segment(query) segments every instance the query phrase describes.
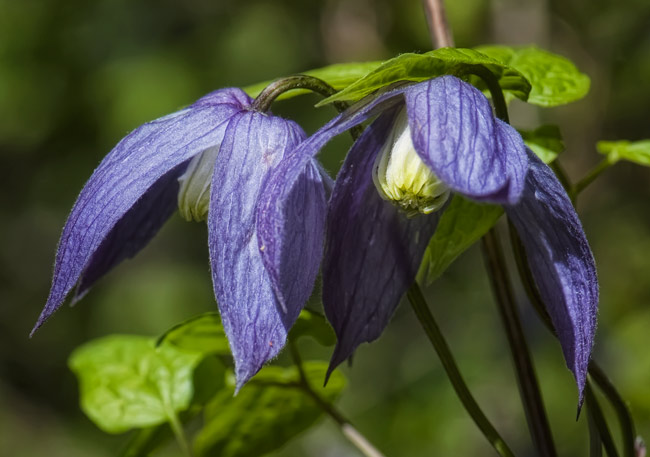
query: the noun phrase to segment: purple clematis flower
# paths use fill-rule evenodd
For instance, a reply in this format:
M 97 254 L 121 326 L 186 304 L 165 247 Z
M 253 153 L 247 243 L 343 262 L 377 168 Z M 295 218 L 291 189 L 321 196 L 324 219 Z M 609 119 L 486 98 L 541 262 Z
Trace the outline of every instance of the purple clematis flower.
M 98 279 L 124 259 L 132 257 L 146 245 L 177 207 L 186 219 L 207 220 L 209 249 L 214 291 L 235 361 L 237 382 L 239 388 L 284 346 L 288 332 L 311 293 L 321 258 L 326 202 L 322 178 L 316 163 L 310 159 L 299 175 L 288 199 L 291 204 L 281 218 L 292 225 L 291 244 L 282 239 L 268 238 L 269 247 L 283 246 L 283 256 L 276 261 L 291 277 L 278 277 L 264 267 L 260 253 L 265 249 L 257 243 L 256 208 L 263 183 L 282 158 L 306 137 L 302 129 L 293 122 L 251 110 L 251 99 L 239 89 L 222 89 L 206 95 L 187 108 L 139 127 L 124 138 L 103 160 L 83 188 L 64 227 L 58 248 L 50 294 L 34 330 L 40 327 L 58 308 L 76 285 L 73 300 L 79 300 Z
M 450 192 L 455 192 L 476 201 L 501 204 L 521 236 L 536 281 L 558 334 L 567 364 L 575 377 L 582 397 L 596 324 L 598 289 L 594 260 L 578 218 L 566 193 L 550 169 L 526 148 L 519 134 L 509 125 L 494 117 L 489 101 L 479 90 L 453 76 L 442 77 L 393 89 L 363 100 L 331 121 L 303 143 L 276 168 L 267 182 L 258 211 L 261 229 L 257 234 L 261 245 L 269 244 L 267 239 L 286 239 L 281 235 L 293 227 L 281 215 L 291 203 L 287 199 L 304 167 L 332 137 L 378 114 L 377 118 L 354 144 L 339 173 L 329 202 L 326 231 L 326 248 L 323 266 L 323 301 L 326 314 L 339 339 L 330 364 L 330 371 L 352 354 L 359 344 L 376 339 L 387 325 L 402 296 L 414 281 L 425 249 L 434 232 Z M 263 258 L 270 271 L 281 271 L 280 255 L 264 251 Z

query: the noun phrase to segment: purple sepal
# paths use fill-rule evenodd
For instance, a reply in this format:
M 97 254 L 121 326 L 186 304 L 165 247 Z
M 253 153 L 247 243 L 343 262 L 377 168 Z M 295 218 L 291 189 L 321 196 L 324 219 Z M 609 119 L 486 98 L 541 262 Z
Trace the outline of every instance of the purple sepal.
M 318 269 L 322 246 L 300 237 L 292 239 L 293 231 L 277 231 L 275 220 L 267 226 L 257 224 L 257 203 L 265 181 L 287 152 L 293 149 L 304 137 L 302 130 L 293 122 L 248 110 L 234 117 L 228 127 L 215 164 L 208 221 L 209 246 L 214 288 L 224 327 L 230 343 L 236 366 L 237 389 L 261 369 L 263 364 L 276 356 L 285 343 L 288 332 L 311 293 Z M 322 218 L 325 210 L 324 190 L 317 167 L 311 162 L 299 179 L 282 212 L 278 217 L 289 224 L 296 224 L 306 230 L 323 225 Z M 268 229 L 272 235 L 264 243 L 258 244 L 258 226 L 262 230 Z M 268 248 L 270 271 L 264 265 L 262 254 L 266 255 Z
M 245 106 L 236 103 L 249 98 L 239 89 L 226 89 L 218 95 L 210 94 L 211 99 L 205 100 L 195 107 L 191 107 L 142 125 L 125 137 L 102 161 L 82 190 L 65 224 L 56 255 L 52 285 L 47 302 L 32 332 L 39 328 L 62 303 L 88 266 L 93 256 L 108 236 L 119 237 L 111 232 L 125 216 L 161 178 L 189 161 L 193 156 L 209 147 L 221 142 L 228 120 Z M 228 103 L 214 104 L 209 100 L 221 98 L 226 99 Z M 116 259 L 125 255 L 118 253 Z
M 551 170 L 532 151 L 527 150 L 530 165 L 522 198 L 518 204 L 504 207 L 508 216 L 515 226 L 524 245 L 529 264 L 542 298 L 558 335 L 567 365 L 574 375 L 577 383 L 581 403 L 596 329 L 598 298 L 598 283 L 594 259 L 577 214 L 564 189 Z
M 323 266 L 323 304 L 328 319 L 334 328 L 338 339 L 330 364 L 330 371 L 351 355 L 359 344 L 377 339 L 387 325 L 401 298 L 414 281 L 424 252 L 439 220 L 439 213 L 408 218 L 395 205 L 381 199 L 373 183 L 372 170 L 377 155 L 386 140 L 396 113 L 392 110 L 385 113 L 368 127 L 349 152 L 336 180 L 328 211 L 327 226 L 327 242 Z
M 525 174 L 525 158 L 523 141 L 514 129 L 506 124 L 499 124 L 486 97 L 477 89 L 453 76 L 444 76 L 409 86 L 404 91 L 412 138 L 416 151 L 433 172 L 451 189 L 473 199 L 498 203 L 516 203 L 520 195 Z

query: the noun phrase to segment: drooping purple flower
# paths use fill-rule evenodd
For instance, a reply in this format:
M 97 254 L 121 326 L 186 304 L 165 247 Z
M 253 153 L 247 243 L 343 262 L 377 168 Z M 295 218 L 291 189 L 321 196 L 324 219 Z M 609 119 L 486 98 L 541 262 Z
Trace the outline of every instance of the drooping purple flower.
M 267 244 L 266 237 L 278 238 L 290 223 L 280 216 L 291 203 L 287 199 L 304 167 L 332 137 L 378 114 L 377 118 L 354 144 L 340 171 L 328 205 L 326 248 L 323 265 L 323 302 L 327 316 L 339 339 L 330 364 L 331 370 L 350 356 L 359 344 L 376 339 L 388 323 L 401 298 L 414 280 L 425 249 L 435 230 L 449 192 L 455 192 L 476 201 L 501 204 L 520 234 L 536 281 L 558 333 L 567 364 L 573 373 L 582 396 L 596 324 L 598 288 L 594 261 L 577 215 L 566 193 L 550 169 L 528 150 L 516 130 L 495 117 L 486 96 L 472 86 L 452 76 L 443 77 L 392 89 L 361 101 L 323 127 L 283 160 L 268 180 L 259 209 L 260 225 L 271 229 L 258 232 L 259 244 Z M 273 268 L 273 260 L 264 259 Z
M 207 220 L 209 249 L 214 291 L 235 360 L 238 388 L 284 347 L 288 331 L 311 293 L 320 263 L 326 206 L 323 182 L 316 163 L 310 160 L 299 176 L 289 198 L 292 204 L 281 216 L 298 233 L 310 233 L 312 237 L 268 238 L 269 251 L 280 253 L 275 261 L 281 271 L 291 273 L 291 277 L 276 274 L 265 267 L 257 241 L 256 209 L 264 181 L 281 159 L 306 136 L 295 122 L 250 110 L 251 99 L 239 89 L 223 89 L 204 96 L 188 108 L 143 125 L 126 136 L 103 160 L 83 188 L 64 227 L 57 251 L 50 294 L 34 330 L 40 327 L 60 306 L 76 285 L 73 300 L 81 298 L 97 280 L 123 260 L 132 257 L 146 245 L 178 206 L 182 215 L 187 219 Z

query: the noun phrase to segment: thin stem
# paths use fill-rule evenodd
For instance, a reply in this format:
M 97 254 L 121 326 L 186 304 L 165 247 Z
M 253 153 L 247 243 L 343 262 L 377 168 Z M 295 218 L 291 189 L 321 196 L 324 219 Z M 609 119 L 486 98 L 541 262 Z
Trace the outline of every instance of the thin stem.
M 599 432 L 600 438 L 607 454 L 610 457 L 618 457 L 618 453 L 613 441 L 611 434 L 608 429 L 604 415 L 590 385 L 588 383 L 585 388 L 585 393 L 588 404 L 588 411 L 597 427 Z
M 598 428 L 591 414 L 588 414 L 589 443 L 589 457 L 602 457 L 602 442 Z
M 572 201 L 602 173 L 614 164 L 607 158 L 605 158 L 574 186 L 571 191 L 571 195 Z
M 506 457 L 514 456 L 511 450 L 484 414 L 470 392 L 457 366 L 453 356 L 431 312 L 417 283 L 414 283 L 407 292 L 408 299 L 421 325 L 439 357 L 457 395 L 468 413 L 499 455 Z
M 624 457 L 635 457 L 635 442 L 636 432 L 633 420 L 627 404 L 602 369 L 595 361 L 591 359 L 588 369 L 591 378 L 598 386 L 615 410 L 619 421 L 623 443 Z M 530 302 L 540 318 L 549 331 L 557 337 L 554 327 L 539 293 L 527 261 L 523 245 L 513 226 L 509 223 L 510 239 L 519 275 Z M 591 383 L 588 378 L 587 383 Z
M 424 6 L 427 13 L 426 15 L 434 48 L 449 47 L 453 47 L 454 43 L 453 36 L 447 20 L 443 0 L 423 0 Z
M 271 105 L 275 100 L 279 96 L 285 92 L 296 89 L 307 89 L 326 97 L 333 95 L 337 92 L 334 88 L 321 79 L 306 75 L 294 75 L 277 80 L 269 84 L 256 98 L 252 103 L 251 108 L 256 111 L 265 112 L 269 110 Z
M 168 420 L 173 433 L 184 456 L 189 457 L 193 457 L 193 454 L 186 437 L 183 427 L 174 411 L 168 408 L 167 414 Z
M 325 400 L 312 388 L 304 371 L 301 357 L 294 342 L 290 339 L 288 344 L 291 355 L 300 375 L 300 388 L 313 399 L 316 404 L 338 424 L 343 435 L 366 457 L 384 457 L 384 455 L 378 450 L 344 417 L 342 413 L 336 409 L 333 405 Z
M 492 229 L 482 238 L 484 256 L 495 296 L 504 326 L 515 365 L 519 388 L 529 428 L 534 442 L 541 455 L 545 457 L 557 455 L 534 368 L 528 347 L 519 318 L 502 250 L 494 229 Z

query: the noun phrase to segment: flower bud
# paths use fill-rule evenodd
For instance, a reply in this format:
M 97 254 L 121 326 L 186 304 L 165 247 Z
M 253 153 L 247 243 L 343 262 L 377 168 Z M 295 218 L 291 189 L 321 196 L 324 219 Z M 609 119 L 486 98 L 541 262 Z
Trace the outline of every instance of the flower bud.
M 448 188 L 430 169 L 419 156 L 414 147 L 411 137 L 406 110 L 402 110 L 397 116 L 392 129 L 373 166 L 373 181 L 381 197 L 395 204 L 404 211 L 408 217 L 413 217 L 419 214 L 429 214 L 441 208 L 448 199 L 450 192 Z
M 194 157 L 190 162 L 184 174 L 178 178 L 180 186 L 178 194 L 178 206 L 180 215 L 188 221 L 206 221 L 208 212 L 210 199 L 210 189 L 214 166 L 220 145 L 209 148 Z

